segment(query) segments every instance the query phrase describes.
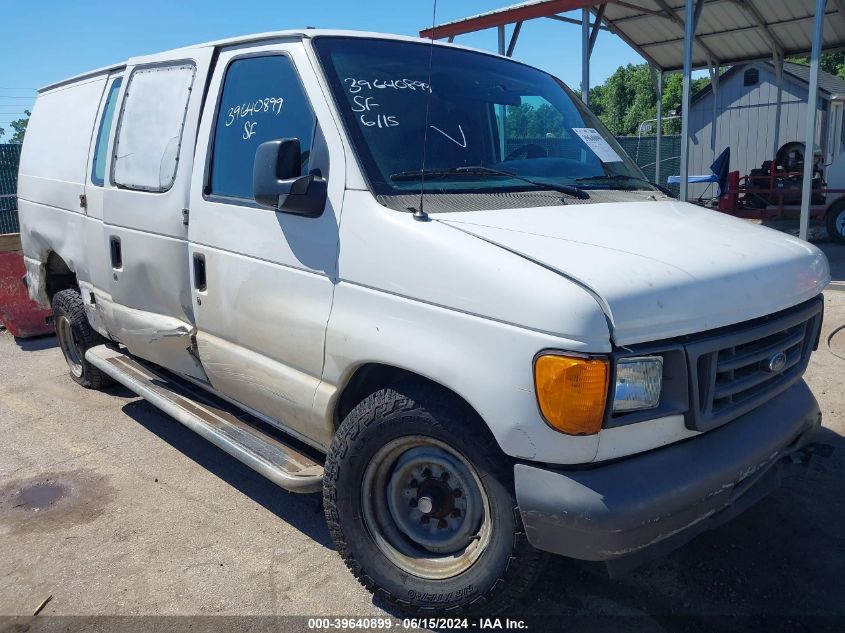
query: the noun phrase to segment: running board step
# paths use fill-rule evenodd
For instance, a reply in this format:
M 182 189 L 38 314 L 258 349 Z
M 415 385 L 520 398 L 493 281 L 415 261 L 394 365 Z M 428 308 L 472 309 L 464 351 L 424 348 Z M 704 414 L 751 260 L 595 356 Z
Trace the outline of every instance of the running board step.
M 210 395 L 203 394 L 201 388 L 193 388 L 146 364 L 123 352 L 101 344 L 87 351 L 85 357 L 93 365 L 159 409 L 279 486 L 292 492 L 307 493 L 318 492 L 322 488 L 323 466 L 312 459 L 277 435 L 261 429 L 259 422 L 247 414 L 238 415 L 215 403 Z

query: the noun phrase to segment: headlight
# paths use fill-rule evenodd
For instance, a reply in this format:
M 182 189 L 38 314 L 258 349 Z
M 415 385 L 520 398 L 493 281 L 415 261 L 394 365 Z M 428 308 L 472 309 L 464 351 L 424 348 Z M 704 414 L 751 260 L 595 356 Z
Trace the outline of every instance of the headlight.
M 600 431 L 603 423 L 609 382 L 609 362 L 605 359 L 574 357 L 550 354 L 538 357 L 535 362 L 535 385 L 538 401 L 542 414 L 549 425 L 559 431 L 574 435 L 596 434 Z
M 620 359 L 617 363 L 616 370 L 616 379 L 613 411 L 622 412 L 655 408 L 659 405 L 660 399 L 663 374 L 663 359 L 659 357 L 636 357 Z

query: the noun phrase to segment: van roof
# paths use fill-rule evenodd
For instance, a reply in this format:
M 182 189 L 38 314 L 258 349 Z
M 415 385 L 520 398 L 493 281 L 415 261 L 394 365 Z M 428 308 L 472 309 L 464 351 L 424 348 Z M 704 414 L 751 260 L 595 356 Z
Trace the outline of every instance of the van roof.
M 325 36 L 360 37 L 386 39 L 414 42 L 422 41 L 418 36 L 407 36 L 375 32 L 331 29 L 307 29 L 284 30 L 237 36 L 178 48 L 155 54 L 159 56 L 167 56 L 172 53 L 174 58 L 184 57 L 186 51 L 212 47 L 219 48 L 241 44 L 255 43 L 268 40 L 285 39 L 301 39 Z M 127 61 L 93 70 L 49 84 L 39 89 L 39 93 L 48 91 L 69 84 L 100 75 L 120 70 L 126 67 Z M 490 52 L 456 44 L 438 41 L 434 41 L 434 45 L 471 50 L 492 54 Z M 422 40 L 428 42 L 431 40 Z

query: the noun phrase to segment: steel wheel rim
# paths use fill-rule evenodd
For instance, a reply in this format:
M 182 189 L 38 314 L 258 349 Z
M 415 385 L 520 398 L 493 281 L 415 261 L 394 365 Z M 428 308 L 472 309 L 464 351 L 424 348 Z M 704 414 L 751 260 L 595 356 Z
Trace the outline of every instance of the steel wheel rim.
M 465 571 L 475 563 L 489 544 L 492 530 L 489 502 L 478 474 L 466 458 L 446 444 L 428 436 L 406 436 L 391 441 L 378 450 L 366 468 L 362 485 L 362 505 L 364 522 L 378 549 L 395 565 L 406 572 L 422 578 L 441 579 L 452 577 Z
M 63 354 L 72 374 L 77 377 L 82 377 L 83 371 L 83 367 L 82 362 L 83 356 L 69 319 L 65 315 L 60 315 L 56 322 L 56 329 L 57 335 Z

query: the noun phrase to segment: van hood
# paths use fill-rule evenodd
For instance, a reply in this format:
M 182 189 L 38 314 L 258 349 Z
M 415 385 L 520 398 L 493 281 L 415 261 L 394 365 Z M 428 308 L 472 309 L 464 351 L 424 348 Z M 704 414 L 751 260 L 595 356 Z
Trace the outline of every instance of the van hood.
M 529 259 L 574 281 L 593 294 L 611 323 L 613 341 L 618 345 L 627 345 L 700 332 L 756 318 L 796 305 L 819 294 L 831 279 L 827 259 L 819 249 L 795 237 L 687 203 L 672 201 L 584 204 L 537 208 L 436 214 L 434 219 Z

